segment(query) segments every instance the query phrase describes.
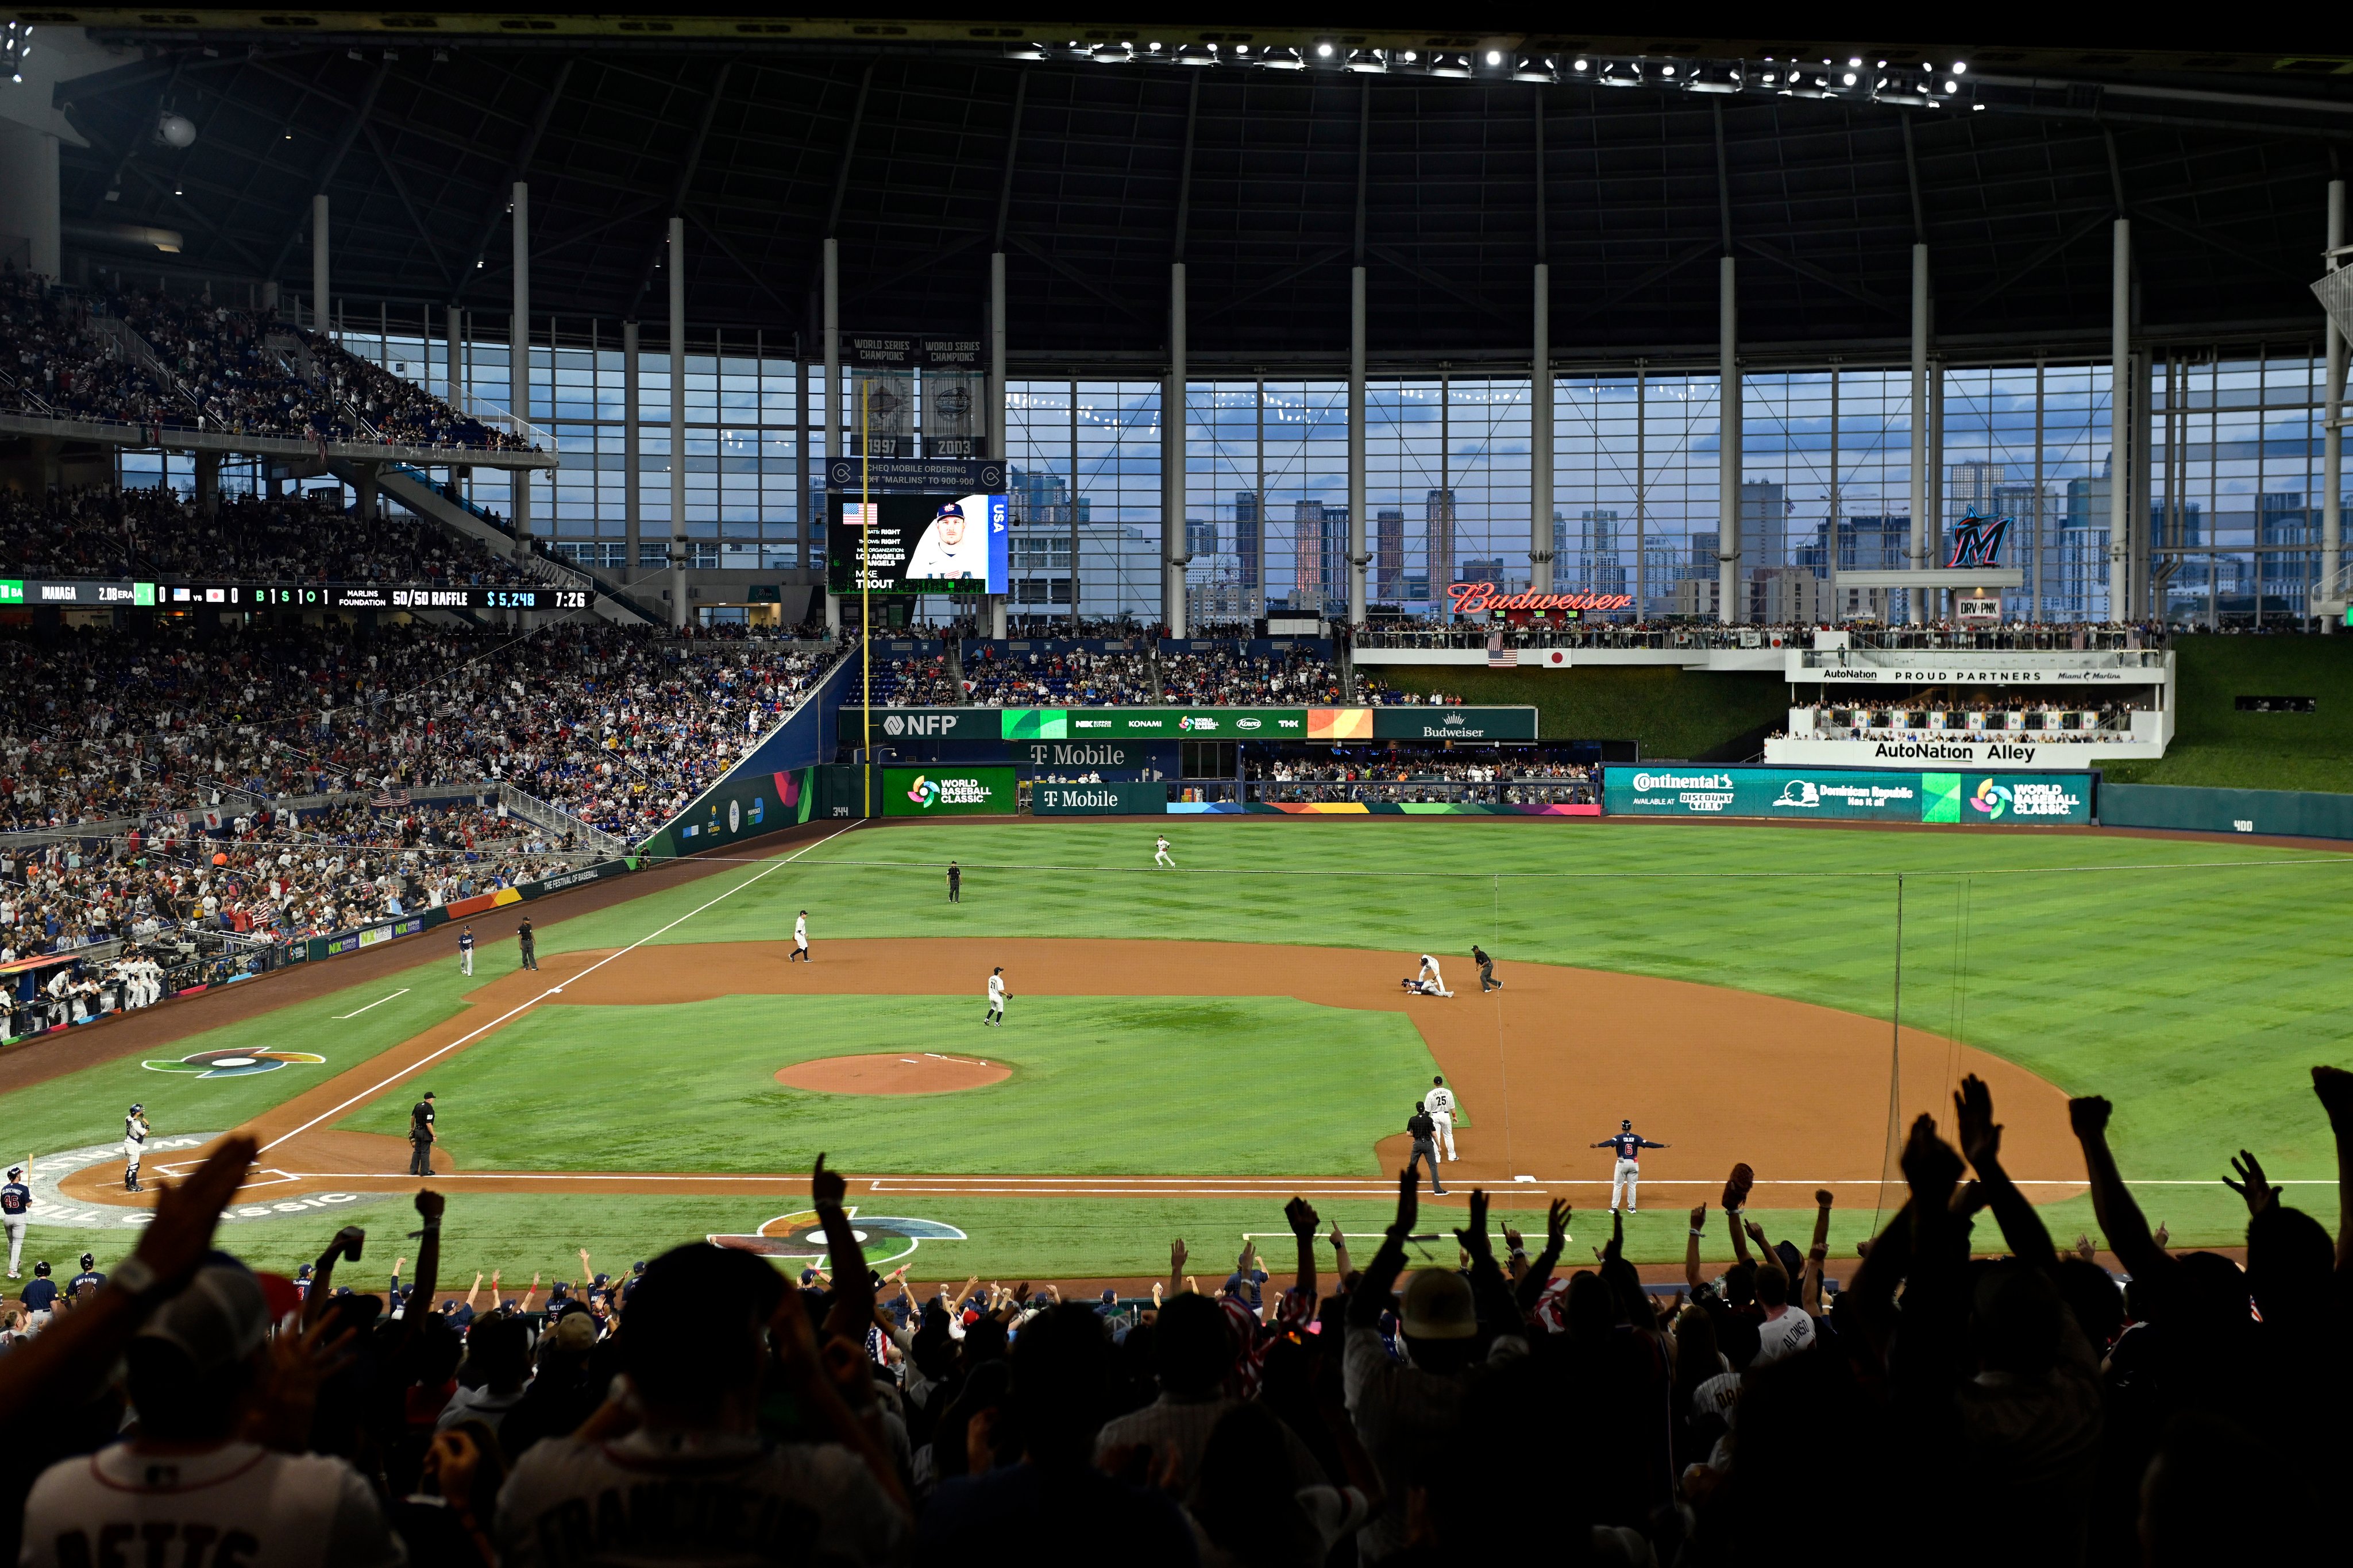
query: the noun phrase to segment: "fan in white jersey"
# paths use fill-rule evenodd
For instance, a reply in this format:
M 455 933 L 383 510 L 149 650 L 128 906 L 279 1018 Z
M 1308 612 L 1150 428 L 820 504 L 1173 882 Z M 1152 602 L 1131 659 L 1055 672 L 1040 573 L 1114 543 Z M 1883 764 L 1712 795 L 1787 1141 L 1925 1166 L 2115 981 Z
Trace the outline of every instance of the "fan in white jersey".
M 406 1559 L 366 1481 L 341 1458 L 275 1453 L 237 1435 L 266 1382 L 269 1310 L 259 1281 L 241 1268 L 223 1265 L 204 1268 L 133 1337 L 125 1357 L 130 1394 L 141 1416 L 137 1439 L 54 1464 L 36 1480 L 25 1506 L 21 1563 L 26 1568 L 79 1568 L 113 1562 L 237 1563 L 245 1568 L 392 1568 Z M 107 1289 L 139 1289 L 126 1263 Z

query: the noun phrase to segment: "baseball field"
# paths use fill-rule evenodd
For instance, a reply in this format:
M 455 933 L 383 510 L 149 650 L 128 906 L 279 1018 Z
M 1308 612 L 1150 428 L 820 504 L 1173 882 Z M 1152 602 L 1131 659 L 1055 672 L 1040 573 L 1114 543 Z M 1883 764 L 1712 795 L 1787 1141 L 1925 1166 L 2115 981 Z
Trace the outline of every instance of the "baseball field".
M 692 1237 L 752 1237 L 797 1258 L 807 1166 L 820 1151 L 847 1173 L 871 1254 L 926 1278 L 1130 1279 L 1161 1275 L 1180 1236 L 1206 1287 L 1223 1278 L 1246 1236 L 1283 1253 L 1282 1202 L 1297 1191 L 1354 1235 L 1385 1224 L 1414 1099 L 1441 1073 L 1463 1105 L 1441 1209 L 1482 1184 L 1506 1221 L 1540 1231 L 1548 1196 L 1574 1203 L 1572 1258 L 1608 1236 L 1609 1136 L 1625 1117 L 1653 1141 L 1628 1246 L 1641 1260 L 1680 1258 L 1689 1205 L 1715 1197 L 1734 1161 L 1755 1166 L 1753 1212 L 1776 1237 L 1805 1228 L 1818 1185 L 1838 1195 L 1834 1246 L 1847 1257 L 1889 1199 L 1890 1131 L 1975 1071 L 1993 1084 L 2007 1163 L 2067 1240 L 2094 1226 L 2063 1107 L 2070 1094 L 2109 1095 L 2121 1166 L 2178 1245 L 2238 1241 L 2243 1210 L 2217 1180 L 2245 1145 L 2297 1202 L 2330 1212 L 2334 1153 L 2305 1069 L 2347 1058 L 2345 954 L 2353 951 L 2353 856 L 2314 849 L 2060 831 L 1899 831 L 1620 822 L 1227 819 L 1169 825 L 1176 870 L 1151 864 L 1156 822 L 869 825 L 649 879 L 654 890 L 540 925 L 537 971 L 519 971 L 512 919 L 482 921 L 476 974 L 459 973 L 453 926 L 335 968 L 253 982 L 236 1021 L 211 1026 L 203 998 L 40 1043 L 0 1099 L 5 1152 L 33 1159 L 39 1207 L 26 1258 L 120 1257 L 142 1215 L 111 1149 L 134 1100 L 154 1127 L 150 1178 L 241 1125 L 266 1145 L 227 1243 L 259 1265 L 290 1268 L 345 1222 L 369 1226 L 368 1279 L 405 1252 L 408 1107 L 429 1088 L 440 1110 L 445 1286 L 498 1270 L 503 1289 L 626 1265 Z M 1451 997 L 1408 996 L 1398 985 L 1426 951 L 1440 958 Z M 1010 997 L 1002 1028 L 985 1027 L 984 983 L 1001 965 Z M 788 963 L 795 913 L 807 910 L 814 961 Z M 1495 956 L 1502 989 L 1482 994 L 1472 944 Z M 169 1044 L 110 1054 L 113 1028 Z M 946 900 L 948 860 L 962 865 L 962 901 Z

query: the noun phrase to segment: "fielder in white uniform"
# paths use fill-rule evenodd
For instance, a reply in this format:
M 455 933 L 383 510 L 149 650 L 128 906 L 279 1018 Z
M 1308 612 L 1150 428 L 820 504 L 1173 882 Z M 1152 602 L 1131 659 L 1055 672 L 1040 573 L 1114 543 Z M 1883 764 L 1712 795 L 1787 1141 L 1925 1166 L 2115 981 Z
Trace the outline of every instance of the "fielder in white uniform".
M 1176 864 L 1169 854 L 1170 841 L 1163 835 L 1156 837 L 1155 862 L 1175 869 Z
M 984 1026 L 1002 1026 L 1006 1000 L 1008 994 L 1002 978 L 1002 969 L 999 965 L 993 972 L 987 983 L 987 1012 L 985 1016 Z
M 807 933 L 807 911 L 802 909 L 797 917 L 794 931 L 795 951 L 788 956 L 788 962 L 797 959 L 802 962 L 810 962 Z
M 1457 1102 L 1451 1090 L 1445 1086 L 1442 1076 L 1433 1078 L 1431 1089 L 1426 1092 L 1423 1102 L 1426 1112 L 1431 1119 L 1437 1129 L 1433 1142 L 1441 1160 L 1453 1161 L 1457 1159 L 1452 1131 Z
M 1453 994 L 1451 990 L 1445 988 L 1438 962 L 1433 955 L 1426 953 L 1420 956 L 1420 970 L 1418 977 L 1424 986 L 1426 994 L 1450 997 Z
M 144 1191 L 138 1179 L 143 1147 L 151 1130 L 144 1117 L 142 1104 L 133 1103 L 126 1116 L 123 1149 L 126 1164 L 124 1182 L 126 1190 L 134 1193 Z

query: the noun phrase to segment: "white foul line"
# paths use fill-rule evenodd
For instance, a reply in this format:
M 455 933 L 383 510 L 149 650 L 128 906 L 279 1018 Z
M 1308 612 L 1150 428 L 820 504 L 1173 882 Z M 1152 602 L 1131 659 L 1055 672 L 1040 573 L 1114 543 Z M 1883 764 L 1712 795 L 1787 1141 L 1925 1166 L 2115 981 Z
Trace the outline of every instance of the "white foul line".
M 367 1005 L 352 1013 L 334 1016 L 333 1021 L 341 1021 L 356 1016 L 375 1007 L 408 993 L 411 988 L 405 987 Z
M 445 1054 L 464 1046 L 550 996 L 562 993 L 564 985 L 553 986 L 466 1035 L 438 1049 L 290 1131 L 262 1146 L 262 1154 L 382 1091 Z M 845 827 L 770 864 L 742 883 L 581 971 L 574 980 L 582 979 L 740 891 L 825 842 L 858 825 L 855 819 Z

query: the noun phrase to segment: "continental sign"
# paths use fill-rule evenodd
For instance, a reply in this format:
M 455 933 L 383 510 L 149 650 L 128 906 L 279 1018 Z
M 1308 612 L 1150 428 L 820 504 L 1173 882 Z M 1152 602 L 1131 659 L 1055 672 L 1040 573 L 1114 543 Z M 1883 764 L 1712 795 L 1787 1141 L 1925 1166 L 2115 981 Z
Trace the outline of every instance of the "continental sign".
M 1480 742 L 1534 741 L 1539 737 L 1534 707 L 1481 708 L 1398 705 L 1374 708 L 1283 708 L 896 709 L 873 710 L 871 731 L 877 744 L 923 741 L 1103 742 L 1132 740 L 1301 741 L 1328 742 L 1403 740 Z M 840 711 L 838 734 L 843 744 L 862 745 L 870 730 L 864 710 L 847 707 Z
M 1792 820 L 1829 818 L 1986 826 L 2021 822 L 2081 824 L 2091 821 L 2094 776 L 2084 773 L 1976 773 L 1662 763 L 1605 768 L 1603 803 L 1608 815 L 1762 817 Z

